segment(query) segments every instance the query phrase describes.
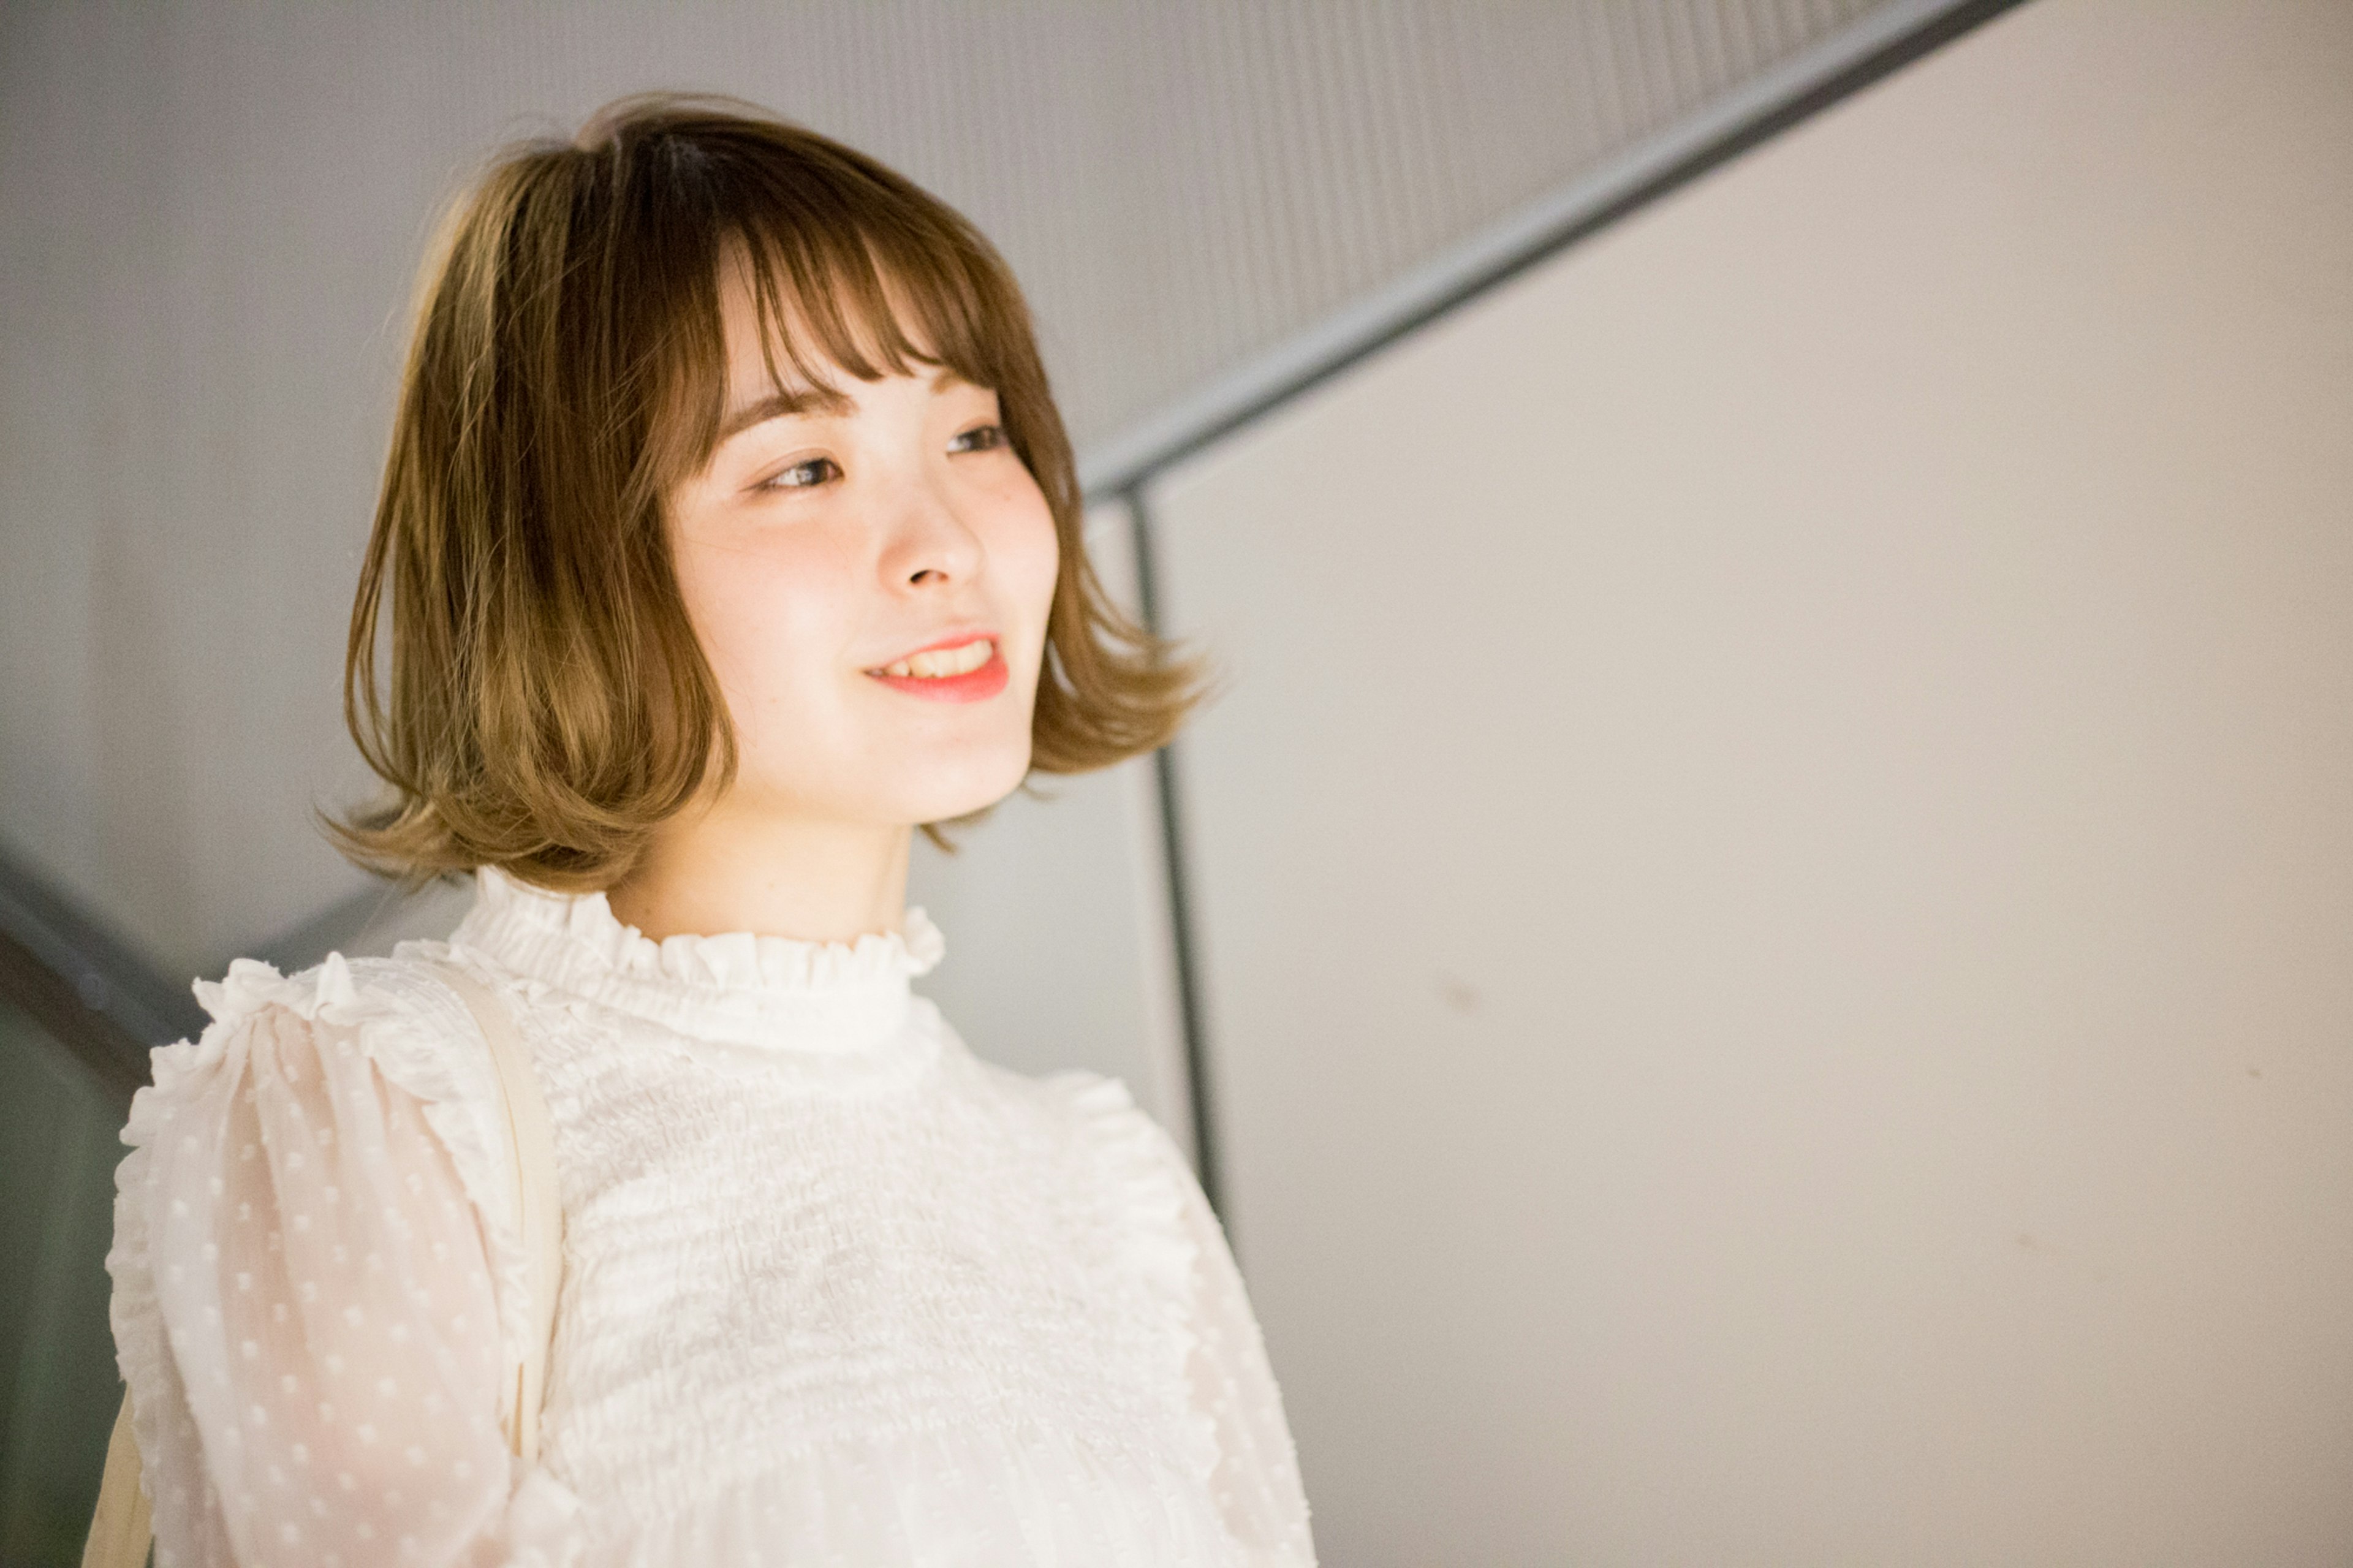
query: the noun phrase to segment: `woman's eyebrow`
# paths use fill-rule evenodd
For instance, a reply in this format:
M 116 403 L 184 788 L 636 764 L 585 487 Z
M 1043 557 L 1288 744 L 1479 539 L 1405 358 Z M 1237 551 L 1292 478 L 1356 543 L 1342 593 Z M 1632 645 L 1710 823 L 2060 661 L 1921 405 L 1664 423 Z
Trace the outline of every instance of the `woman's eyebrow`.
M 854 399 L 833 388 L 802 388 L 791 390 L 776 389 L 729 412 L 721 424 L 717 443 L 723 444 L 750 428 L 767 420 L 814 411 L 835 416 L 845 416 L 856 411 Z
M 797 388 L 789 390 L 776 389 L 729 412 L 722 422 L 715 445 L 721 445 L 766 420 L 815 411 L 835 417 L 845 417 L 856 412 L 855 399 L 835 388 Z M 943 367 L 931 379 L 931 389 L 936 393 L 973 384 L 953 368 Z

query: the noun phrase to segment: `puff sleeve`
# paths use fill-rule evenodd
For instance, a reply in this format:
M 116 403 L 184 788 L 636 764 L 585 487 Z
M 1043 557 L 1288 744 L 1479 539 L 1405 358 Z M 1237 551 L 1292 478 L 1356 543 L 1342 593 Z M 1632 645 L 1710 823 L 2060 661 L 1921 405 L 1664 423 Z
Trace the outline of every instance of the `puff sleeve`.
M 1313 1568 L 1315 1560 L 1306 1501 L 1282 1400 L 1255 1318 L 1226 1235 L 1186 1159 L 1161 1127 L 1140 1110 L 1120 1081 L 1072 1071 L 1048 1080 L 1067 1094 L 1082 1124 L 1094 1130 L 1107 1156 L 1108 1182 L 1136 1268 L 1166 1302 L 1200 1458 L 1220 1521 L 1251 1568 Z
M 501 1400 L 510 1333 L 501 1326 L 497 1239 L 452 1148 L 464 1145 L 462 1075 L 433 1068 L 427 1027 L 358 984 L 339 958 L 290 980 L 242 960 L 223 985 L 198 987 L 216 1021 L 199 1038 L 154 1052 L 155 1083 L 138 1094 L 123 1138 L 132 1150 L 118 1169 L 111 1316 L 153 1510 L 157 1568 L 362 1568 L 369 1563 L 456 1566 L 561 1560 L 560 1528 L 512 1519 L 522 1475 L 502 1437 Z M 477 1188 L 486 1181 L 488 1150 L 473 1148 Z M 523 1520 L 549 1510 L 544 1481 Z
M 1170 1144 L 1166 1157 L 1179 1163 L 1176 1176 L 1183 1194 L 1182 1224 L 1193 1248 L 1191 1313 L 1194 1339 L 1188 1368 L 1196 1408 L 1208 1418 L 1217 1434 L 1218 1466 L 1212 1484 L 1228 1528 L 1261 1568 L 1311 1568 L 1315 1561 L 1303 1491 L 1288 1425 L 1255 1317 L 1224 1233 L 1188 1169 Z
M 1312 1568 L 1315 1561 L 1303 1491 L 1286 1418 L 1256 1320 L 1222 1227 L 1182 1157 L 1165 1138 L 1158 1140 L 1180 1200 L 1180 1224 L 1191 1248 L 1189 1313 L 1192 1331 L 1188 1370 L 1195 1407 L 1215 1429 L 1218 1459 L 1211 1485 L 1228 1528 L 1260 1568 Z

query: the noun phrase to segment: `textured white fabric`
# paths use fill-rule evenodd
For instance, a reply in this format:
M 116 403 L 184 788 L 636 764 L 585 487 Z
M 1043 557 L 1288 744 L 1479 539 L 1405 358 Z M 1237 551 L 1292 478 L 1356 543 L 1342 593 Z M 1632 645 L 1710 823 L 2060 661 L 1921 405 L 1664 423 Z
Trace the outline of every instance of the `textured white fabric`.
M 914 910 L 906 934 L 825 946 L 744 934 L 649 941 L 614 919 L 602 896 L 553 896 L 488 870 L 454 939 L 287 977 L 247 961 L 199 993 L 216 1021 L 200 1038 L 155 1052 L 155 1083 L 134 1100 L 118 1184 L 112 1318 L 155 1509 L 158 1565 L 516 1564 L 516 1568 L 727 1568 L 754 1564 L 1311 1564 L 1314 1552 L 1281 1403 L 1225 1240 L 1176 1150 L 1113 1081 L 1078 1073 L 1033 1081 L 978 1062 L 907 982 L 939 958 L 939 934 Z M 497 991 L 530 1047 L 554 1123 L 566 1250 L 539 1465 L 526 1470 L 502 1446 L 500 1400 L 525 1334 L 505 1136 L 481 1037 L 429 963 L 454 961 Z

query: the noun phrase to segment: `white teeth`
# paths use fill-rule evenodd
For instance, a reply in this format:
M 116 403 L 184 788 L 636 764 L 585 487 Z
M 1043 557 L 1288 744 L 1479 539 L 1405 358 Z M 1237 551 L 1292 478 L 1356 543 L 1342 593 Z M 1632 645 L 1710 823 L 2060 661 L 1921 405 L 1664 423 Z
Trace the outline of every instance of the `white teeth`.
M 942 679 L 961 675 L 978 669 L 988 662 L 995 651 L 993 640 L 985 638 L 976 640 L 958 647 L 921 652 L 885 667 L 881 673 L 893 678 Z

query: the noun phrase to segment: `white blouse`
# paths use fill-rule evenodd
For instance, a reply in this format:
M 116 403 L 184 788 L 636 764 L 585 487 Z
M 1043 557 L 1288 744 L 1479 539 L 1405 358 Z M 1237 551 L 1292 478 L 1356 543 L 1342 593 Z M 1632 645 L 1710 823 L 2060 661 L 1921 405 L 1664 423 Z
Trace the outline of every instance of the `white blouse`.
M 916 910 L 903 935 L 824 945 L 743 934 L 651 941 L 615 919 L 602 895 L 559 897 L 486 869 L 472 910 L 448 943 L 406 943 L 391 960 L 330 960 L 291 978 L 248 960 L 198 992 L 215 1021 L 198 1040 L 163 1047 L 131 1113 L 118 1179 L 111 1319 L 154 1508 L 158 1568 L 483 1564 L 715 1568 L 756 1564 L 1312 1564 L 1306 1510 L 1276 1388 L 1225 1239 L 1178 1153 L 1116 1082 L 1073 1072 L 1035 1081 L 977 1061 L 908 982 L 939 959 L 940 937 Z M 537 1466 L 525 1468 L 502 1441 L 501 1399 L 524 1338 L 511 1159 L 492 1066 L 472 1018 L 428 964 L 454 961 L 501 995 L 530 1048 L 553 1121 L 565 1257 Z

